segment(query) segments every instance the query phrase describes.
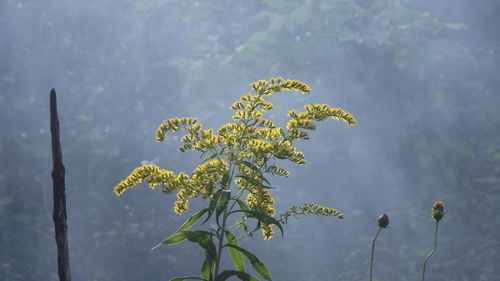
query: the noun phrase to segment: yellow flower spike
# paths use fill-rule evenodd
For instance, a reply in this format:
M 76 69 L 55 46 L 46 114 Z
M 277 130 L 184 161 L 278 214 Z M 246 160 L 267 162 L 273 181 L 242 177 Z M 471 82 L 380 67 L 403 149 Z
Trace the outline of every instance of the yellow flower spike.
M 281 84 L 281 88 L 287 90 L 295 90 L 303 93 L 306 94 L 310 93 L 310 89 L 307 84 L 297 80 L 287 80 L 282 83 Z
M 325 120 L 328 117 L 346 122 L 349 127 L 354 126 L 356 122 L 355 118 L 348 112 L 340 108 L 333 108 L 326 104 L 314 104 L 310 105 L 306 105 L 303 107 L 307 110 L 301 113 L 311 119 L 319 121 Z
M 301 131 L 297 129 L 294 128 L 289 130 L 289 137 L 292 139 L 308 139 L 309 137 L 307 133 L 303 131 Z
M 257 139 L 253 139 L 248 142 L 250 148 L 254 153 L 255 154 L 265 154 L 271 152 L 273 148 L 271 144 L 267 142 Z
M 132 188 L 138 185 L 143 182 L 147 182 L 152 189 L 157 185 L 167 183 L 175 178 L 174 172 L 169 171 L 160 169 L 157 165 L 144 165 L 133 170 L 127 178 L 115 186 L 114 190 L 115 194 L 119 196 L 128 189 Z
M 301 165 L 306 163 L 305 156 L 303 152 L 299 151 L 294 151 L 292 155 L 290 156 L 289 160 L 297 164 L 297 165 Z
M 187 117 L 184 117 L 180 118 L 171 118 L 166 120 L 162 122 L 156 131 L 156 141 L 160 142 L 164 140 L 165 139 L 165 135 L 167 131 L 176 131 L 180 130 L 182 125 L 183 126 L 194 125 L 199 120 L 196 118 Z M 201 129 L 201 124 L 200 127 Z
M 281 136 L 281 133 L 279 129 L 275 128 L 263 128 L 259 129 L 256 129 L 255 131 L 255 135 L 259 137 L 267 140 L 274 141 L 278 140 Z
M 250 101 L 252 99 L 253 95 L 249 93 L 246 94 L 240 97 L 240 100 L 243 101 Z
M 294 119 L 299 119 L 298 114 L 299 113 L 295 110 L 290 110 L 287 114 L 288 116 Z
M 185 190 L 181 190 L 176 194 L 177 200 L 174 204 L 174 212 L 179 215 L 187 212 L 189 208 L 189 202 L 187 198 L 187 194 Z
M 230 108 L 235 110 L 240 109 L 244 109 L 244 105 L 243 102 L 239 101 L 238 101 L 234 103 L 233 103 Z
M 275 233 L 275 231 L 273 230 L 271 225 L 263 225 L 261 230 L 264 237 L 264 240 L 269 240 L 273 238 Z
M 282 176 L 287 178 L 289 176 L 289 172 L 285 169 L 275 164 L 268 166 L 266 173 L 267 172 L 268 172 L 272 174 Z
M 233 116 L 232 115 L 232 119 L 236 121 L 240 120 L 244 120 L 244 119 L 248 118 L 248 113 L 249 115 L 248 111 L 242 110 L 237 110 Z
M 263 188 L 254 188 L 250 190 L 250 192 L 247 196 L 246 201 L 252 209 L 262 212 L 269 216 L 275 216 L 275 209 L 273 208 L 274 200 L 270 193 L 267 189 Z
M 227 164 L 228 165 L 225 161 L 221 160 L 212 160 L 198 166 L 198 167 L 194 169 L 193 173 L 193 176 L 198 176 L 204 172 L 205 171 L 211 169 L 216 169 L 217 173 L 219 174 L 223 174 L 227 168 Z
M 274 128 L 276 127 L 275 123 L 271 120 L 267 119 L 260 119 L 259 122 L 259 126 L 270 128 Z

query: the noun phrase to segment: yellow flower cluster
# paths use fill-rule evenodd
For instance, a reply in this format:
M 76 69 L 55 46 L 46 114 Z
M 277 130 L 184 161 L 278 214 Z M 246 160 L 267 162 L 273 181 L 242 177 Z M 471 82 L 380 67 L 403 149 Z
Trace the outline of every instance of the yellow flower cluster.
M 207 199 L 212 199 L 222 178 L 227 172 L 231 164 L 236 165 L 242 177 L 237 178 L 235 182 L 243 192 L 248 192 L 246 200 L 250 208 L 270 216 L 275 216 L 274 200 L 269 190 L 263 187 L 263 178 L 261 172 L 288 177 L 289 171 L 275 164 L 267 164 L 270 159 L 287 159 L 299 165 L 306 163 L 304 153 L 296 149 L 292 144 L 294 140 L 309 138 L 305 130 L 315 130 L 316 126 L 312 121 L 321 121 L 330 118 L 342 120 L 352 127 L 356 122 L 353 116 L 339 108 L 333 108 L 325 104 L 313 104 L 304 106 L 305 111 L 299 112 L 294 110 L 287 112 L 290 119 L 284 128 L 280 128 L 271 120 L 263 118 L 264 113 L 273 109 L 273 104 L 264 98 L 276 92 L 285 91 L 296 91 L 306 95 L 311 91 L 306 84 L 296 80 L 287 80 L 279 77 L 257 81 L 251 84 L 254 92 L 246 94 L 230 106 L 234 111 L 233 122 L 220 126 L 217 130 L 205 129 L 198 123 L 198 119 L 189 117 L 167 119 L 161 123 L 156 132 L 156 141 L 163 141 L 168 131 L 186 130 L 186 134 L 180 138 L 182 143 L 179 149 L 183 152 L 192 149 L 205 153 L 210 152 L 213 160 L 206 162 L 195 168 L 190 176 L 184 173 L 175 174 L 170 171 L 161 169 L 154 165 L 145 165 L 136 169 L 124 180 L 115 187 L 115 194 L 120 195 L 126 190 L 146 181 L 151 188 L 162 185 L 162 191 L 166 193 L 177 192 L 174 210 L 177 214 L 185 213 L 189 207 L 189 197 L 200 197 Z M 309 205 L 298 210 L 302 212 L 336 215 L 335 210 L 317 205 Z M 272 226 L 261 223 L 261 229 L 265 240 L 272 238 L 274 234 Z
M 161 169 L 155 165 L 146 165 L 139 167 L 132 171 L 128 177 L 115 186 L 114 191 L 117 195 L 123 194 L 126 190 L 134 187 L 143 182 L 147 182 L 152 189 L 161 184 L 163 193 L 169 193 L 177 191 L 177 200 L 174 205 L 174 211 L 178 214 L 182 214 L 188 210 L 188 197 L 200 196 L 205 199 L 210 198 L 214 195 L 216 188 L 216 184 L 222 177 L 227 168 L 227 163 L 221 160 L 214 160 L 200 165 L 193 171 L 191 180 L 187 174 L 181 172 L 177 176 L 171 171 Z
M 292 147 L 291 141 L 287 140 L 279 143 L 273 143 L 273 156 L 279 159 L 288 159 L 293 162 L 299 165 L 307 163 L 306 162 L 305 157 L 303 153 L 304 152 L 298 151 L 293 145 Z
M 250 149 L 256 156 L 268 156 L 268 154 L 272 152 L 273 146 L 269 143 L 265 141 L 263 141 L 259 139 L 253 139 L 248 142 Z
M 174 206 L 174 212 L 177 214 L 182 214 L 188 211 L 189 207 L 188 202 L 189 204 L 188 195 L 186 191 L 187 190 L 180 190 L 176 195 L 177 200 L 175 201 Z
M 193 185 L 197 187 L 196 189 L 201 195 L 203 199 L 211 198 L 214 194 L 216 190 L 216 184 L 223 176 L 227 168 L 227 162 L 220 160 L 213 160 L 200 165 L 193 171 L 191 178 Z
M 289 175 L 289 171 L 275 164 L 272 164 L 274 165 L 270 165 L 267 169 L 266 172 L 270 172 L 269 173 L 285 177 L 288 177 Z
M 310 130 L 315 130 L 316 128 L 316 127 L 312 122 L 310 119 L 292 119 L 287 123 L 286 127 L 288 130 L 292 130 L 298 128 L 300 128 Z
M 275 216 L 275 210 L 272 206 L 274 205 L 274 200 L 268 190 L 264 188 L 254 188 L 247 196 L 246 201 L 249 206 L 253 209 L 263 213 L 269 216 Z M 261 230 L 265 240 L 269 240 L 273 237 L 275 233 L 271 225 L 262 223 Z
M 287 115 L 292 119 L 287 123 L 286 127 L 288 130 L 288 134 L 291 139 L 308 139 L 308 134 L 300 129 L 311 130 L 315 130 L 316 126 L 311 121 L 322 121 L 329 117 L 333 119 L 342 120 L 347 123 L 348 127 L 355 125 L 356 121 L 354 117 L 349 113 L 345 111 L 340 108 L 333 108 L 325 104 L 314 104 L 310 105 L 304 105 L 305 111 L 303 112 L 298 112 L 295 110 L 290 110 Z
M 279 128 L 261 128 L 255 130 L 255 136 L 271 141 L 275 141 L 282 137 L 281 133 Z
M 156 131 L 156 141 L 160 142 L 164 140 L 165 139 L 165 135 L 167 131 L 177 131 L 184 127 L 197 123 L 198 119 L 196 118 L 187 117 L 183 117 L 181 118 L 171 118 L 166 120 L 162 122 Z
M 274 122 L 272 120 L 266 119 L 260 119 L 259 126 L 264 127 L 270 128 L 274 128 L 276 127 Z
M 237 110 L 233 116 L 232 117 L 233 120 L 238 121 L 243 121 L 249 119 L 258 119 L 262 116 L 262 112 L 257 111 L 253 110 L 254 111 L 244 110 Z
M 328 216 L 335 216 L 340 219 L 344 219 L 344 214 L 335 209 L 323 206 L 317 204 L 313 204 L 309 203 L 301 206 L 293 206 L 291 209 L 280 215 L 280 221 L 284 223 L 288 223 L 287 222 L 288 217 L 295 217 L 299 215 L 308 215 L 310 214 Z
M 272 227 L 272 225 L 264 224 L 261 229 L 262 233 L 264 237 L 264 240 L 268 240 L 272 238 L 274 236 L 275 232 Z
M 275 78 L 271 78 L 268 80 L 260 80 L 253 83 L 251 85 L 254 91 L 259 94 L 266 96 L 268 96 L 275 92 L 278 92 L 282 90 L 294 91 L 298 91 L 302 93 L 306 94 L 310 93 L 310 88 L 304 83 L 297 80 L 285 80 L 280 77 Z
M 114 187 L 114 192 L 118 195 L 120 195 L 128 189 L 132 188 L 141 183 L 145 182 L 149 184 L 150 188 L 154 189 L 158 185 L 162 184 L 169 190 L 174 190 L 170 184 L 175 178 L 175 174 L 170 171 L 161 169 L 155 165 L 144 165 L 137 168 L 125 179 L 119 183 Z
M 306 111 L 299 113 L 295 113 L 297 117 L 295 118 L 305 118 L 313 120 L 320 121 L 324 120 L 328 117 L 346 122 L 349 127 L 354 126 L 356 122 L 355 118 L 348 112 L 340 108 L 333 108 L 326 104 L 312 104 L 306 105 L 304 107 Z M 294 113 L 290 113 L 289 111 L 289 116 L 293 118 Z

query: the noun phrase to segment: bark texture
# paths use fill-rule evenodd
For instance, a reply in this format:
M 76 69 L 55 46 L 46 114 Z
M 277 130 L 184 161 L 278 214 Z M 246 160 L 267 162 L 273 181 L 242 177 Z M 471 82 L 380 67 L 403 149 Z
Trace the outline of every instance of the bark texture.
M 59 132 L 59 122 L 58 118 L 56 93 L 54 89 L 52 89 L 50 95 L 50 124 L 52 140 L 52 146 L 53 168 L 52 172 L 53 186 L 53 219 L 55 227 L 55 238 L 57 246 L 58 260 L 58 273 L 60 281 L 71 281 L 70 271 L 69 256 L 67 234 L 67 216 L 66 209 L 65 186 L 65 168 L 63 164 Z

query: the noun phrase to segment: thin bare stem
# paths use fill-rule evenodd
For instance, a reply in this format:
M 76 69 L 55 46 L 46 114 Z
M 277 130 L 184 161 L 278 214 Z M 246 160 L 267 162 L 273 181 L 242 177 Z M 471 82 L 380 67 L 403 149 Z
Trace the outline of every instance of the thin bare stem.
M 422 277 L 421 280 L 424 281 L 425 279 L 426 265 L 431 256 L 434 254 L 437 248 L 437 238 L 438 230 L 439 220 L 436 220 L 435 234 L 434 239 L 434 246 L 430 253 L 429 253 L 424 261 L 422 273 Z
M 379 227 L 375 237 L 374 238 L 372 243 L 371 254 L 370 271 L 369 280 L 372 281 L 373 269 L 374 254 L 375 242 L 377 239 L 382 229 L 382 227 Z

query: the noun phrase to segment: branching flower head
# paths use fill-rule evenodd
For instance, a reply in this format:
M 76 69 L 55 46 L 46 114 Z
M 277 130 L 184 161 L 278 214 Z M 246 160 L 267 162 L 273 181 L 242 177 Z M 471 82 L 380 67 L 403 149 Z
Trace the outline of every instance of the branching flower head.
M 274 105 L 265 98 L 279 92 L 293 91 L 304 94 L 310 94 L 310 88 L 303 82 L 276 77 L 251 83 L 254 93 L 246 93 L 230 106 L 234 111 L 231 122 L 221 126 L 216 130 L 203 128 L 198 119 L 190 117 L 179 117 L 167 119 L 161 123 L 156 131 L 156 141 L 164 141 L 168 132 L 186 131 L 181 138 L 181 145 L 178 149 L 183 152 L 194 150 L 210 155 L 190 175 L 183 173 L 176 174 L 153 165 L 147 165 L 137 168 L 124 180 L 115 186 L 115 194 L 120 195 L 126 190 L 145 182 L 152 188 L 161 185 L 164 193 L 176 192 L 177 199 L 174 205 L 174 213 L 181 214 L 189 210 L 189 198 L 194 197 L 218 201 L 221 197 L 217 197 L 217 190 L 236 188 L 241 195 L 246 195 L 246 203 L 249 209 L 270 217 L 275 217 L 274 199 L 266 184 L 269 184 L 263 175 L 267 173 L 287 177 L 289 172 L 271 161 L 288 160 L 298 165 L 306 164 L 305 155 L 294 146 L 295 141 L 309 139 L 307 131 L 316 130 L 316 122 L 331 118 L 344 121 L 348 126 L 353 126 L 356 122 L 353 116 L 339 108 L 334 108 L 324 104 L 315 104 L 305 105 L 302 112 L 292 110 L 287 113 L 290 119 L 284 127 L 280 128 L 271 120 L 264 117 L 267 112 L 273 110 Z M 314 205 L 305 207 L 301 212 L 332 214 L 342 216 L 338 211 Z M 274 236 L 273 223 L 259 221 L 260 228 L 266 240 Z M 236 178 L 233 182 L 233 173 Z

